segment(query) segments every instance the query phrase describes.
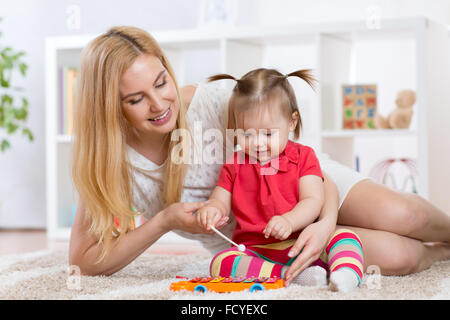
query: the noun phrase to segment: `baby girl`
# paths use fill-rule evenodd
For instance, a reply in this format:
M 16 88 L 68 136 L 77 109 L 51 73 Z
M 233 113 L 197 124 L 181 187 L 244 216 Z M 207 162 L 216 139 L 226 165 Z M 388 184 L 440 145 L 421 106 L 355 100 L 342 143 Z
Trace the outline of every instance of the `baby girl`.
M 294 92 L 287 78 L 293 76 L 303 79 L 312 87 L 314 80 L 309 70 L 300 70 L 284 75 L 276 70 L 260 68 L 249 72 L 240 79 L 224 74 L 213 76 L 208 80 L 232 79 L 236 82 L 229 104 L 229 129 L 235 129 L 235 142 L 241 148 L 222 167 L 218 181 L 207 204 L 197 211 L 197 218 L 200 225 L 209 230 L 211 226 L 220 226 L 232 211 L 236 219 L 236 225 L 232 239 L 235 243 L 244 244 L 246 248 L 243 252 L 234 247 L 222 251 L 213 258 L 210 267 L 211 276 L 277 277 L 284 278 L 285 271 L 296 258 L 290 250 L 302 230 L 318 218 L 324 201 L 323 177 L 319 163 L 312 148 L 289 140 L 291 132 L 298 140 L 302 124 Z M 326 285 L 329 272 L 329 288 L 335 291 L 351 291 L 360 284 L 363 273 L 363 258 L 361 241 L 353 231 L 345 229 L 337 229 L 320 258 L 302 273 L 293 282 L 305 285 Z

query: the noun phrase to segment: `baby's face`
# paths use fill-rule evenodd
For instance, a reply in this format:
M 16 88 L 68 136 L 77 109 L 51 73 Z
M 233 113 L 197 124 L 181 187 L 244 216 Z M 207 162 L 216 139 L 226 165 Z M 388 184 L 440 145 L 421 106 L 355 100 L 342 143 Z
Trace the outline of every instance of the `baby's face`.
M 289 120 L 280 112 L 270 112 L 266 110 L 262 112 L 254 111 L 246 111 L 244 124 L 242 129 L 238 129 L 237 136 L 237 142 L 245 153 L 254 158 L 255 158 L 263 165 L 283 152 L 287 144 L 290 132 L 294 131 L 298 120 L 295 116 Z

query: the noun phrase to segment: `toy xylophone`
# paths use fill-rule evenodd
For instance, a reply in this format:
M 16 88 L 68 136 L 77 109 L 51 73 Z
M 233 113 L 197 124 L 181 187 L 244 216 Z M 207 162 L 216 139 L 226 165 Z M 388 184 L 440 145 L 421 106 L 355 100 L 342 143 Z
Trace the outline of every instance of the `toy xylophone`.
M 197 292 L 204 292 L 208 291 L 225 293 L 223 292 L 230 292 L 248 290 L 252 292 L 260 291 L 270 289 L 278 289 L 284 287 L 284 280 L 277 277 L 248 277 L 250 278 L 242 277 L 197 277 L 189 280 L 180 281 L 171 283 L 170 290 L 175 291 L 187 290 Z M 176 276 L 179 278 L 186 278 L 184 277 Z

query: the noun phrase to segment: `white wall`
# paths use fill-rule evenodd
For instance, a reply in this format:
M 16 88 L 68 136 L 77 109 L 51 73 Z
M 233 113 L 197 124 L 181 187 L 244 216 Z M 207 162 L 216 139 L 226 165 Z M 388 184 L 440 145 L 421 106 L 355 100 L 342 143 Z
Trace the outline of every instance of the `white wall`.
M 0 155 L 0 227 L 11 228 L 45 228 L 45 168 L 44 77 L 44 39 L 48 36 L 103 32 L 112 25 L 132 25 L 151 30 L 196 28 L 202 0 L 169 0 L 159 1 L 137 0 L 16 0 L 0 2 L 0 17 L 4 18 L 0 25 L 0 31 L 4 32 L 0 42 L 2 46 L 8 45 L 27 53 L 26 60 L 30 67 L 27 78 L 16 83 L 23 86 L 30 103 L 30 114 L 28 125 L 35 134 L 35 141 L 30 143 L 21 137 L 10 137 L 12 150 Z M 450 0 L 371 0 L 240 0 L 239 5 L 240 12 L 236 23 L 241 25 L 258 24 L 264 25 L 327 21 L 366 19 L 368 5 L 377 5 L 381 8 L 382 18 L 425 15 L 443 23 L 450 24 Z M 81 24 L 79 30 L 71 31 L 67 29 L 67 6 L 77 4 L 81 9 Z

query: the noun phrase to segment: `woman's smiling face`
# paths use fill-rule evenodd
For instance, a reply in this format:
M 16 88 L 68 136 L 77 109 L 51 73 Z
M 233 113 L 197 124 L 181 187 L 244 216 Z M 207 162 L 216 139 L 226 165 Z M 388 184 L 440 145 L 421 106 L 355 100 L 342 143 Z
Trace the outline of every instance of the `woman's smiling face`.
M 177 93 L 175 83 L 159 59 L 156 57 L 148 55 L 140 55 L 134 62 L 125 72 L 121 77 L 119 86 L 121 103 L 124 116 L 132 127 L 140 134 L 144 135 L 153 134 L 160 136 L 168 134 L 175 128 L 177 119 L 179 112 L 179 107 Z

